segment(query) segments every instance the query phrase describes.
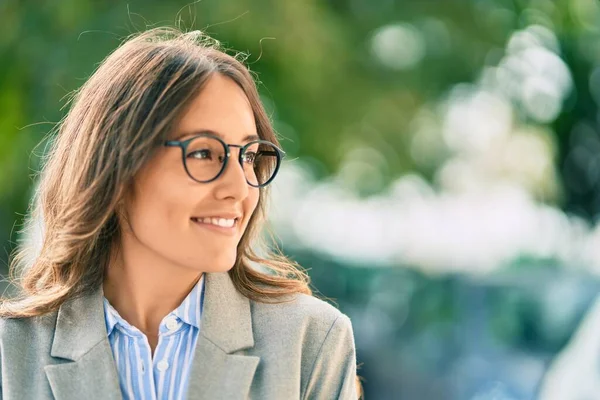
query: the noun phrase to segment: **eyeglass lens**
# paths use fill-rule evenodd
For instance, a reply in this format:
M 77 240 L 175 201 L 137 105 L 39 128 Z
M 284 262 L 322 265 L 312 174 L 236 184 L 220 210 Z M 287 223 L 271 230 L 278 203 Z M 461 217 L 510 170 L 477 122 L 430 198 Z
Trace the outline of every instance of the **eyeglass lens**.
M 221 172 L 225 158 L 226 150 L 222 143 L 217 139 L 210 137 L 197 137 L 189 143 L 185 157 L 188 173 L 195 179 L 199 181 L 209 181 L 217 177 Z M 276 148 L 271 144 L 263 142 L 251 142 L 246 146 L 242 159 L 242 164 L 246 179 L 251 186 L 261 186 L 270 181 L 277 169 L 280 159 Z

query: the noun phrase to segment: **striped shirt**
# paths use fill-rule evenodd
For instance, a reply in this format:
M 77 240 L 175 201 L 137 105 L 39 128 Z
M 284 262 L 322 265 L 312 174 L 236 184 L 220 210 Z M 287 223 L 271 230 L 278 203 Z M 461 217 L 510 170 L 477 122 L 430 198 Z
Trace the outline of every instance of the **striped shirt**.
M 104 297 L 105 321 L 109 340 L 119 374 L 120 386 L 124 400 L 175 400 L 184 398 L 189 384 L 189 373 L 200 328 L 204 288 L 204 274 L 179 307 L 164 317 L 159 326 L 159 337 L 153 358 L 147 337 L 137 328 L 126 322 Z

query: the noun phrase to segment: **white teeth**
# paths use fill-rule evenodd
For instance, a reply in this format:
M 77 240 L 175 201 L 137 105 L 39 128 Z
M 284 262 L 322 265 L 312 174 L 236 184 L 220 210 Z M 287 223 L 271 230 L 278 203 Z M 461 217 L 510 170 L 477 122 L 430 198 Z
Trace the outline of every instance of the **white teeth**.
M 235 219 L 215 218 L 206 217 L 204 218 L 198 218 L 197 220 L 202 223 L 211 224 L 223 227 L 229 228 L 233 227 L 235 223 Z
M 233 219 L 226 219 L 223 218 L 219 219 L 219 225 L 223 227 L 233 227 L 235 220 Z

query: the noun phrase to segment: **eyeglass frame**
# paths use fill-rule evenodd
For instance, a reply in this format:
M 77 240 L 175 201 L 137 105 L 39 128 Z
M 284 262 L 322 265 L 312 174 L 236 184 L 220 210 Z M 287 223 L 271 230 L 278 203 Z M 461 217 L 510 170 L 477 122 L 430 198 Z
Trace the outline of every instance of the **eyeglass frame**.
M 257 144 L 267 144 L 275 148 L 275 154 L 277 158 L 277 164 L 271 177 L 264 183 L 260 185 L 254 185 L 249 182 L 245 174 L 244 174 L 247 184 L 256 188 L 263 188 L 272 182 L 276 176 L 280 168 L 282 159 L 285 157 L 286 153 L 272 142 L 260 139 L 251 141 L 243 145 L 231 144 L 227 144 L 224 140 L 217 136 L 209 133 L 201 133 L 182 141 L 178 140 L 169 140 L 162 143 L 166 147 L 179 147 L 182 151 L 182 160 L 184 168 L 188 176 L 193 180 L 199 183 L 209 183 L 218 179 L 223 173 L 231 156 L 231 148 L 239 148 L 238 161 L 243 170 L 243 162 L 242 158 L 249 146 Z M 186 155 L 187 149 L 191 142 L 200 137 L 206 137 L 214 139 L 221 143 L 221 144 L 225 150 L 225 156 L 219 173 L 213 178 L 209 180 L 199 180 L 193 177 L 189 171 L 187 166 Z

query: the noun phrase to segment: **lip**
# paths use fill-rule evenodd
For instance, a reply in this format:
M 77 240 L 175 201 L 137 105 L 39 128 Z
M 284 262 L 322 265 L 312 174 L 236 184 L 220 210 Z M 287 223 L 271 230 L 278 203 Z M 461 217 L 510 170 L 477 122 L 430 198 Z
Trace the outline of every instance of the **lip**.
M 224 227 L 216 225 L 199 222 L 193 219 L 189 220 L 196 226 L 201 229 L 206 229 L 216 233 L 218 233 L 229 236 L 233 236 L 237 234 L 239 220 L 236 219 L 235 223 L 234 223 L 233 227 Z
M 196 219 L 205 218 L 216 218 L 231 219 L 235 219 L 240 220 L 242 216 L 240 213 L 237 213 L 225 212 L 223 213 L 217 213 L 210 215 L 192 216 L 192 218 L 198 218 Z

